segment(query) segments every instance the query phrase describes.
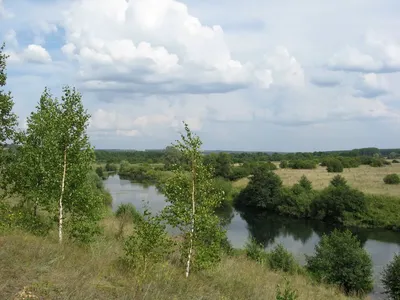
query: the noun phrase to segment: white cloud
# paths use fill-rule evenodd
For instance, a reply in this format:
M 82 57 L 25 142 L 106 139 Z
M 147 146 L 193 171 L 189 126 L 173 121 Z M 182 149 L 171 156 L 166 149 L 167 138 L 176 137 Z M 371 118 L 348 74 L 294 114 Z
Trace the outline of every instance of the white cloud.
M 373 73 L 368 73 L 360 76 L 359 80 L 355 82 L 355 87 L 356 91 L 354 95 L 356 96 L 368 98 L 374 98 L 388 93 L 388 84 L 383 76 Z
M 221 92 L 238 89 L 247 85 L 253 78 L 252 67 L 233 59 L 224 38 L 224 34 L 220 26 L 203 26 L 197 18 L 189 14 L 187 7 L 182 3 L 172 0 L 135 0 L 131 1 L 117 0 L 111 2 L 107 0 L 83 0 L 74 2 L 66 15 L 64 26 L 67 42 L 62 49 L 65 54 L 79 62 L 80 77 L 85 83 L 85 87 L 92 90 L 105 89 L 152 93 L 169 92 L 177 93 L 184 92 L 194 93 L 213 92 Z M 151 88 L 143 86 L 148 83 Z
M 7 52 L 9 53 L 11 62 L 28 63 L 34 63 L 43 64 L 50 63 L 52 60 L 50 55 L 46 49 L 39 45 L 31 44 L 30 45 L 20 52 L 12 51 Z
M 348 46 L 334 55 L 328 62 L 328 67 L 333 70 L 340 70 L 354 72 L 377 73 L 381 73 L 400 72 L 400 41 L 393 39 L 383 39 L 378 37 L 374 34 L 368 34 L 362 51 L 357 48 Z

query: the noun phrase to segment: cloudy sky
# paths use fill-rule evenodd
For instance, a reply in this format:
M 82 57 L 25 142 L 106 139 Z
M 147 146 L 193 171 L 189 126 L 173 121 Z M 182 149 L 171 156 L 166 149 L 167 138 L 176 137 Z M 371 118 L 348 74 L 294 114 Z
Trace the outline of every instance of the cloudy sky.
M 45 86 L 49 87 L 55 95 L 60 95 L 60 88 L 66 84 L 75 86 L 82 92 L 85 105 L 92 116 L 89 130 L 92 142 L 98 148 L 128 148 L 133 149 L 162 148 L 177 138 L 183 119 L 202 137 L 205 149 L 296 151 L 332 150 L 372 146 L 384 148 L 400 147 L 400 11 L 400 0 L 340 0 L 332 1 L 310 0 L 179 0 L 0 0 L 0 41 L 5 41 L 8 54 L 8 88 L 13 93 L 21 125 L 34 108 Z

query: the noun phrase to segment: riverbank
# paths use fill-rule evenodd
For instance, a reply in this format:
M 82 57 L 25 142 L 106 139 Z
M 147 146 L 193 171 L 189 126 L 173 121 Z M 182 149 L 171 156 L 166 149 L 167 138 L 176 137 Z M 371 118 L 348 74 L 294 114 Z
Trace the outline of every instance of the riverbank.
M 46 238 L 36 237 L 23 232 L 11 232 L 0 236 L 0 283 L 0 294 L 2 299 L 23 299 L 14 296 L 20 292 L 30 293 L 40 299 L 180 299 L 275 299 L 277 284 L 284 285 L 283 273 L 274 272 L 248 259 L 242 255 L 232 257 L 226 256 L 216 268 L 204 272 L 194 273 L 188 279 L 184 278 L 183 269 L 177 266 L 173 254 L 167 262 L 148 269 L 145 273 L 135 274 L 134 270 L 128 270 L 118 262 L 123 253 L 121 240 L 114 239 L 117 228 L 116 220 L 111 216 L 103 221 L 104 234 L 100 237 L 88 248 L 82 248 L 66 241 L 61 247 L 53 234 Z M 285 275 L 292 288 L 298 291 L 299 299 L 307 300 L 334 299 L 350 299 L 342 294 L 334 287 L 316 284 L 302 275 Z

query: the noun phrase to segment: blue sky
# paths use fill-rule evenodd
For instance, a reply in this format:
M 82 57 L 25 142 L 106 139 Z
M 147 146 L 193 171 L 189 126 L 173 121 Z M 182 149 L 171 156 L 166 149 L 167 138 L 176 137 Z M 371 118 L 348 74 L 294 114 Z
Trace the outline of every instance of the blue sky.
M 205 149 L 292 151 L 307 151 L 357 148 L 371 146 L 383 148 L 399 147 L 400 117 L 400 20 L 400 2 L 396 0 L 340 0 L 334 1 L 298 0 L 249 0 L 245 1 L 229 0 L 178 0 L 0 0 L 0 41 L 6 41 L 6 50 L 9 55 L 7 89 L 12 91 L 22 127 L 47 85 L 57 97 L 64 84 L 76 86 L 82 92 L 85 105 L 92 117 L 89 132 L 93 144 L 98 148 L 127 148 L 132 149 L 163 148 L 178 137 L 183 119 L 202 137 Z

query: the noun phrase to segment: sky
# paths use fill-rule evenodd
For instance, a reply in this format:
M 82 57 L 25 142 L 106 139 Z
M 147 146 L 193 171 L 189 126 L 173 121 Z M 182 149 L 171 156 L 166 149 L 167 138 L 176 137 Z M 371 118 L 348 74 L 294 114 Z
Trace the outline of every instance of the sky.
M 104 149 L 161 149 L 178 138 L 184 120 L 202 140 L 204 149 L 262 151 L 312 151 L 349 149 L 365 147 L 400 148 L 400 0 L 341 0 L 331 1 L 309 0 L 180 0 L 0 0 L 0 42 L 4 40 L 9 57 L 7 90 L 12 92 L 21 127 L 26 126 L 26 118 L 34 109 L 45 87 L 49 88 L 55 96 L 60 97 L 63 85 L 75 86 L 82 94 L 84 104 L 91 116 L 88 132 L 94 147 Z

